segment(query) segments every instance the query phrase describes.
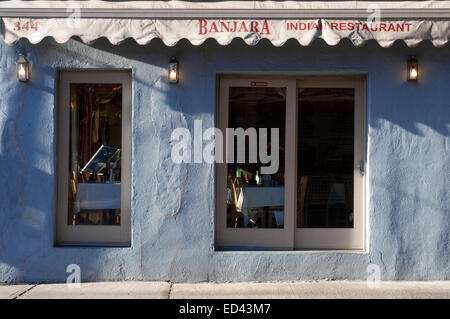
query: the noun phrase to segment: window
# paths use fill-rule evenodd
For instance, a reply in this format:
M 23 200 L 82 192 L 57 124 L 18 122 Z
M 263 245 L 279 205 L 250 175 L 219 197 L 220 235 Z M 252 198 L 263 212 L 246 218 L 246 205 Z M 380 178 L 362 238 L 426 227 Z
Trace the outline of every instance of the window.
M 281 159 L 276 173 L 264 174 L 264 182 L 259 168 L 264 165 L 258 155 L 253 161 L 248 151 L 244 159 L 241 164 L 238 159 L 237 142 L 234 146 L 234 157 L 232 163 L 227 164 L 227 186 L 230 191 L 231 198 L 227 202 L 227 227 L 242 228 L 246 227 L 253 228 L 284 228 L 284 161 Z M 268 128 L 268 138 L 264 143 L 270 152 L 273 145 L 270 133 L 273 128 L 281 128 L 278 142 L 276 146 L 282 154 L 285 146 L 286 98 L 286 88 L 282 87 L 257 87 L 253 88 L 243 87 L 230 87 L 229 102 L 229 127 L 235 129 L 242 127 L 245 131 L 255 127 L 254 141 L 247 140 L 245 147 L 249 151 L 251 141 L 256 147 L 256 155 L 259 147 L 256 139 L 260 140 L 259 128 Z M 257 178 L 264 187 L 245 187 L 257 184 Z M 273 215 L 278 218 L 268 218 Z M 251 192 L 256 192 L 254 196 Z
M 80 245 L 130 245 L 130 195 L 131 173 L 131 72 L 85 72 L 60 72 L 58 120 L 58 163 L 57 245 Z
M 365 110 L 364 78 L 344 77 L 287 79 L 235 78 L 227 76 L 220 79 L 218 124 L 222 132 L 232 129 L 233 134 L 226 134 L 227 138 L 225 153 L 232 151 L 226 163 L 217 163 L 217 214 L 216 245 L 218 249 L 250 249 L 267 248 L 280 250 L 303 249 L 363 249 L 364 203 L 364 179 L 363 175 Z M 274 166 L 267 162 L 267 153 L 272 161 L 278 160 L 275 171 L 261 175 L 263 167 Z M 240 139 L 245 154 L 240 155 Z

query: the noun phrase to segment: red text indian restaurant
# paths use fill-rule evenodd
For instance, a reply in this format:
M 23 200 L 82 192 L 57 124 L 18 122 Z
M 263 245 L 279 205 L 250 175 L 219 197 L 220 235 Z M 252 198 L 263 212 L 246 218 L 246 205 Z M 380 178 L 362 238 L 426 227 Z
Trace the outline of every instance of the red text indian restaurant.
M 376 269 L 381 280 L 449 280 L 450 272 L 450 1 L 214 1 L 0 1 L 0 282 L 65 282 L 70 264 L 79 267 L 82 281 L 121 280 L 163 280 L 191 282 L 314 280 L 325 279 L 364 280 Z

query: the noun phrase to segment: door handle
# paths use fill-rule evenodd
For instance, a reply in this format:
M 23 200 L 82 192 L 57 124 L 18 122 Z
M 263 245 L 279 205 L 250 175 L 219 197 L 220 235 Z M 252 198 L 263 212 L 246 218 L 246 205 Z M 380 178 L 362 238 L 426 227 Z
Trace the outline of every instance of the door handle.
M 365 170 L 364 165 L 364 161 L 362 160 L 359 161 L 359 166 L 360 176 L 364 176 Z

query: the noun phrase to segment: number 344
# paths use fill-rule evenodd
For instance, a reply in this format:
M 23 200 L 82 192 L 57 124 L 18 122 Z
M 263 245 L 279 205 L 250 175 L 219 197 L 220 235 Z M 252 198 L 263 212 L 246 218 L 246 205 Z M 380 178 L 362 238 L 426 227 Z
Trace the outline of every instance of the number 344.
M 24 30 L 29 31 L 31 30 L 38 31 L 39 27 L 38 21 L 32 22 L 34 21 L 27 21 L 25 22 L 19 21 L 15 22 L 14 23 L 14 31 L 22 31 Z

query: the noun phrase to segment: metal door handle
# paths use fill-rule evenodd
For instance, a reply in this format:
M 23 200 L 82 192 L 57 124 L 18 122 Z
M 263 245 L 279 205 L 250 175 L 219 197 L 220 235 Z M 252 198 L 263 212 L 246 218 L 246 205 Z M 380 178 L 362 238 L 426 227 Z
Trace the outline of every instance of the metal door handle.
M 364 176 L 364 161 L 362 160 L 359 161 L 359 166 L 360 176 Z

